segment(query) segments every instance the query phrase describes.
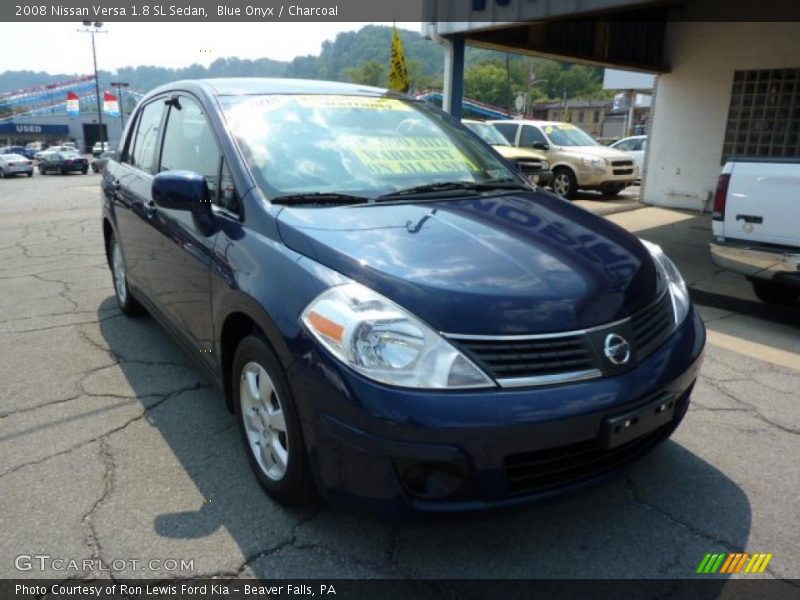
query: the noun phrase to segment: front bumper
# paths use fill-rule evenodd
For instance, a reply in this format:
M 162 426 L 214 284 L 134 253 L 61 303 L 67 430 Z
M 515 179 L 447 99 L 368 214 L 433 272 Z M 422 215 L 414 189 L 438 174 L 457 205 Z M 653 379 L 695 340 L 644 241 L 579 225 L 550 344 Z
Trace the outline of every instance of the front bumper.
M 635 183 L 639 176 L 638 169 L 634 166 L 632 170 L 623 174 L 614 174 L 614 167 L 607 167 L 603 168 L 579 166 L 576 170 L 576 176 L 579 187 L 583 189 L 600 189 L 604 190 L 613 189 L 621 189 Z
M 800 253 L 789 249 L 780 249 L 772 247 L 757 246 L 745 243 L 723 242 L 710 242 L 710 250 L 712 261 L 721 268 L 742 274 L 750 278 L 770 280 L 776 277 L 783 280 L 792 279 L 800 283 Z
M 535 173 L 529 176 L 533 181 L 534 184 L 541 187 L 548 186 L 552 183 L 553 179 L 553 172 L 550 170 L 543 170 Z
M 289 381 L 300 410 L 310 462 L 319 490 L 328 500 L 355 503 L 369 510 L 392 516 L 408 516 L 424 513 L 489 509 L 541 501 L 601 482 L 644 455 L 669 436 L 684 416 L 702 358 L 706 332 L 694 309 L 663 346 L 634 369 L 620 376 L 539 388 L 469 391 L 420 391 L 391 388 L 366 379 L 345 368 L 318 349 L 307 353 L 289 369 Z M 608 460 L 599 444 L 608 419 L 646 405 L 661 397 L 670 397 L 677 403 L 673 419 L 640 439 L 635 451 L 626 449 L 616 460 Z M 563 477 L 554 476 L 540 485 L 518 488 L 511 483 L 510 464 L 525 456 L 548 457 L 558 463 L 576 449 L 599 456 L 600 468 L 579 464 Z M 451 496 L 431 498 L 415 489 L 407 476 L 409 466 L 430 465 L 452 470 L 463 481 Z

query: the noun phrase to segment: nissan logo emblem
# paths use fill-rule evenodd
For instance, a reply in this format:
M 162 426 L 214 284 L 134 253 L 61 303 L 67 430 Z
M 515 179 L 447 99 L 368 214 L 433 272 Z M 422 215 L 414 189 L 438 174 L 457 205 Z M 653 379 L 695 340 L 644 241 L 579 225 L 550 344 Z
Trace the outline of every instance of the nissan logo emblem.
M 631 348 L 629 342 L 619 335 L 615 333 L 611 333 L 606 336 L 604 343 L 604 354 L 611 363 L 615 365 L 622 365 L 627 363 L 631 356 Z

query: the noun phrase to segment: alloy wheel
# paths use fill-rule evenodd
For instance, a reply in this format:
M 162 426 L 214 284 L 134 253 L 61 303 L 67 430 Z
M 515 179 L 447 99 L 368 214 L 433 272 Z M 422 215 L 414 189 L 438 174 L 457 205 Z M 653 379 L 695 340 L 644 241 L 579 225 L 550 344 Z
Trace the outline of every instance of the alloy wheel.
M 555 175 L 552 186 L 555 193 L 560 196 L 566 196 L 569 189 L 570 182 L 566 174 L 562 172 Z
M 127 285 L 124 262 L 121 250 L 119 244 L 115 240 L 112 252 L 112 269 L 113 273 L 115 290 L 121 305 L 124 305 L 127 299 Z
M 247 441 L 252 454 L 264 474 L 273 481 L 280 481 L 286 475 L 289 459 L 288 433 L 282 404 L 276 386 L 265 369 L 256 362 L 248 362 L 242 370 L 240 381 L 240 403 Z

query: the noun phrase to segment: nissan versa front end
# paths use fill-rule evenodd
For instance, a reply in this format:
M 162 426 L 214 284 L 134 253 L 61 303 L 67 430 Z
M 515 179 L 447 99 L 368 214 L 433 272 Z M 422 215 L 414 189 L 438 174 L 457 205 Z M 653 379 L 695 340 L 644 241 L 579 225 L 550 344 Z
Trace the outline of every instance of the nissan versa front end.
M 363 86 L 295 80 L 224 79 L 180 82 L 158 88 L 141 101 L 128 124 L 116 158 L 110 159 L 103 173 L 103 229 L 118 305 L 129 316 L 145 309 L 165 326 L 218 382 L 239 423 L 247 456 L 260 483 L 273 498 L 291 505 L 319 494 L 390 514 L 483 509 L 537 501 L 600 482 L 648 453 L 674 431 L 686 412 L 706 337 L 679 271 L 658 246 L 528 183 L 520 172 L 474 134 L 437 108 L 401 95 Z

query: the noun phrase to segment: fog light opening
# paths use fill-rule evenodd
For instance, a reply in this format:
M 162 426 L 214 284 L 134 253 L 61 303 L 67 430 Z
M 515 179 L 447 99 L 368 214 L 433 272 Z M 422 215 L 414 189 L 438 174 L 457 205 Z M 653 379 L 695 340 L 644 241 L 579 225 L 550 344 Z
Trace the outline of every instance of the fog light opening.
M 439 500 L 452 498 L 463 490 L 466 478 L 463 469 L 459 466 L 451 463 L 418 461 L 405 459 L 396 459 L 395 463 L 398 474 L 403 485 L 407 492 L 417 498 L 431 500 Z

